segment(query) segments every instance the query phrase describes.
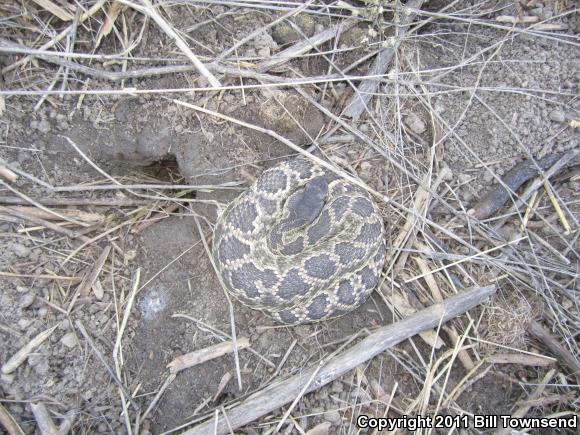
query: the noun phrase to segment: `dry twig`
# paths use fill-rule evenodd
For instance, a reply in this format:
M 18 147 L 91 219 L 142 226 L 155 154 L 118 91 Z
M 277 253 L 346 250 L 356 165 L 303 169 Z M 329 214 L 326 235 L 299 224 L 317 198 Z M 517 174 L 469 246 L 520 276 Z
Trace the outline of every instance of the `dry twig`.
M 228 417 L 233 429 L 240 427 L 294 400 L 307 383 L 310 386 L 303 393 L 314 391 L 350 370 L 400 342 L 422 331 L 430 329 L 455 317 L 476 306 L 495 292 L 495 286 L 471 289 L 449 299 L 442 303 L 436 304 L 394 324 L 382 327 L 349 349 L 333 358 L 322 367 L 317 365 L 304 370 L 299 374 L 286 380 L 272 384 L 252 396 L 240 405 L 228 410 Z M 229 430 L 223 418 L 201 424 L 184 433 L 188 435 L 215 434 L 226 434 Z M 312 374 L 316 374 L 311 381 Z
M 222 356 L 233 351 L 234 347 L 233 341 L 227 341 L 229 342 L 224 342 L 182 355 L 172 360 L 167 366 L 172 374 L 176 374 L 183 370 L 205 362 Z M 239 351 L 250 346 L 249 339 L 245 337 L 237 338 L 237 347 Z

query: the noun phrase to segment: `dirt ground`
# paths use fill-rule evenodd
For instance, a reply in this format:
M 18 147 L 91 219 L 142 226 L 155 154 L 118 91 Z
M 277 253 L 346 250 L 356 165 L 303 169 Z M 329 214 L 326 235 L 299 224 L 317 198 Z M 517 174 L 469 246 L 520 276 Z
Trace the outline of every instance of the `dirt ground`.
M 128 2 L 51 0 L 49 10 L 38 1 L 19 1 L 0 4 L 0 330 L 0 421 L 7 433 L 53 433 L 42 424 L 63 425 L 61 433 L 174 433 L 215 418 L 264 388 L 316 365 L 380 328 L 471 287 L 496 285 L 493 298 L 437 330 L 407 339 L 317 390 L 237 429 L 235 433 L 358 433 L 357 416 L 393 417 L 427 415 L 466 416 L 470 423 L 464 433 L 491 432 L 496 428 L 473 428 L 473 415 L 510 415 L 567 418 L 578 414 L 578 358 L 579 182 L 577 166 L 564 166 L 543 183 L 534 170 L 528 182 L 494 215 L 477 220 L 469 210 L 519 162 L 559 154 L 578 160 L 580 60 L 578 6 L 567 0 L 416 2 L 421 9 L 405 10 L 394 19 L 393 2 L 359 1 L 337 2 L 161 1 L 156 13 L 206 65 L 220 65 L 229 70 L 210 69 L 223 86 L 215 91 L 154 17 Z M 232 310 L 207 254 L 217 214 L 267 168 L 297 153 L 270 133 L 275 133 L 323 158 L 383 195 L 376 200 L 384 216 L 388 257 L 381 284 L 364 305 L 339 319 L 287 328 L 233 300 Z M 237 339 L 248 338 L 251 348 L 239 350 L 239 372 L 232 352 L 171 375 L 167 365 L 181 355 L 231 340 L 233 314 Z M 361 117 L 344 114 L 378 52 L 395 44 L 399 45 Z M 334 28 L 330 38 L 270 68 L 263 65 L 278 52 Z M 11 357 L 45 331 L 46 335 L 13 367 Z M 354 25 L 339 32 L 336 25 L 351 19 Z

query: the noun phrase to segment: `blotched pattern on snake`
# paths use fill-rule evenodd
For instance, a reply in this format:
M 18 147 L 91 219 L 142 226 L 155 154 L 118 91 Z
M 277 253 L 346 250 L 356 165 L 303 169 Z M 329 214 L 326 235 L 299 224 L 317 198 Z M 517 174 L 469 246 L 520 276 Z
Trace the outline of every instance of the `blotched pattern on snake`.
M 296 324 L 314 322 L 338 317 L 360 306 L 378 283 L 385 259 L 384 225 L 379 210 L 365 190 L 306 159 L 295 158 L 264 171 L 254 184 L 231 203 L 219 217 L 214 231 L 213 258 L 226 289 L 237 299 L 249 307 L 261 310 L 283 324 Z

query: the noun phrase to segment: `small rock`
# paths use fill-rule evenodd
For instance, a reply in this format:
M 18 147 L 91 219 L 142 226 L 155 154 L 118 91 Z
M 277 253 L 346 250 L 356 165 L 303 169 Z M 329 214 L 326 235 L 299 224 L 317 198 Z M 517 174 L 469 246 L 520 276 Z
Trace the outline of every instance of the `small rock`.
M 32 293 L 26 293 L 20 298 L 19 303 L 20 308 L 25 309 L 29 307 L 34 303 L 35 299 L 35 295 Z
M 28 358 L 28 363 L 34 370 L 34 371 L 40 375 L 44 375 L 48 373 L 50 369 L 46 356 L 41 354 L 31 354 Z
M 472 200 L 474 196 L 472 192 L 468 190 L 466 190 L 462 192 L 461 197 L 464 203 L 468 203 Z
M 468 174 L 464 173 L 460 173 L 457 178 L 461 184 L 465 184 L 469 182 L 470 181 L 472 177 Z
M 373 400 L 373 399 L 368 392 L 360 388 L 358 388 L 351 391 L 350 394 L 351 403 L 360 403 L 361 401 L 365 402 L 369 402 Z
M 104 294 L 104 290 L 100 281 L 100 280 L 97 279 L 93 285 L 92 288 L 94 294 L 97 300 L 101 301 L 103 298 Z
M 31 322 L 31 320 L 22 318 L 18 320 L 17 324 L 20 330 L 26 330 L 30 324 Z
M 249 58 L 253 58 L 257 57 L 257 53 L 255 49 L 253 48 L 248 48 L 248 49 L 244 51 L 244 56 Z
M 486 171 L 483 177 L 483 181 L 486 183 L 491 183 L 494 178 L 494 176 L 492 172 L 490 171 Z
M 33 249 L 29 255 L 29 259 L 33 262 L 37 263 L 42 253 L 42 250 L 39 248 L 35 248 L 37 249 Z
M 22 293 L 27 293 L 30 289 L 28 287 L 22 286 L 17 286 L 16 288 L 17 292 Z
M 298 31 L 289 23 L 285 21 L 274 26 L 272 37 L 280 44 L 290 44 L 304 39 L 304 36 L 309 37 L 313 35 L 316 31 L 316 25 L 314 20 L 309 14 L 300 14 L 293 18 L 294 25 L 301 31 Z
M 451 181 L 453 178 L 453 173 L 447 162 L 443 161 L 442 161 L 440 165 L 440 175 L 442 175 L 444 180 L 447 181 Z
M 271 49 L 275 49 L 279 46 L 278 45 L 270 35 L 266 33 L 262 33 L 262 34 L 258 36 L 255 40 L 254 45 L 257 49 L 265 48 L 266 47 Z
M 11 413 L 18 415 L 22 414 L 24 412 L 24 408 L 22 405 L 18 404 L 14 404 L 10 406 L 10 409 Z
M 442 114 L 446 111 L 446 106 L 441 102 L 436 102 L 434 106 L 435 113 Z
M 27 257 L 30 253 L 31 250 L 22 244 L 18 243 L 12 243 L 11 247 L 16 256 L 21 257 Z
M 45 119 L 44 119 L 39 122 L 38 127 L 37 127 L 40 132 L 45 134 L 49 132 L 51 129 L 50 123 Z
M 420 119 L 416 114 L 412 113 L 406 117 L 405 122 L 408 127 L 415 133 L 417 134 L 421 134 L 426 131 L 426 126 L 423 120 Z
M 371 173 L 372 167 L 371 163 L 365 161 L 361 163 L 360 168 L 360 177 L 363 179 L 367 179 L 371 178 Z
M 314 395 L 319 402 L 325 403 L 327 400 L 329 393 L 327 390 L 328 389 L 322 388 L 324 389 L 319 389 Z
M 342 419 L 340 413 L 337 411 L 329 411 L 324 414 L 324 419 L 329 422 L 335 425 L 339 425 L 341 423 Z
M 338 381 L 334 381 L 331 385 L 331 391 L 334 393 L 341 393 L 343 390 L 343 386 L 342 382 Z
M 566 118 L 565 113 L 559 110 L 553 110 L 549 115 L 550 120 L 560 123 L 565 122 Z
M 68 348 L 74 348 L 77 344 L 77 339 L 75 333 L 71 332 L 66 334 L 61 338 L 60 343 L 67 347 Z
M 311 435 L 325 435 L 329 433 L 330 428 L 331 424 L 328 422 L 323 422 L 308 430 L 308 434 Z
M 519 228 L 514 225 L 510 224 L 505 224 L 507 225 L 504 225 L 498 229 L 498 235 L 504 238 L 504 240 L 511 241 L 521 236 L 519 232 Z
M 270 48 L 268 47 L 263 47 L 258 50 L 258 56 L 265 59 L 266 58 L 270 57 Z

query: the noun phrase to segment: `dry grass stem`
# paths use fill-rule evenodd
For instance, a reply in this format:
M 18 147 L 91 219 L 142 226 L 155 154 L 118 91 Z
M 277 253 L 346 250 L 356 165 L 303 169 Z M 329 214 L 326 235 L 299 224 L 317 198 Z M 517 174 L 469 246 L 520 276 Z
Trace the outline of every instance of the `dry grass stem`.
M 539 399 L 555 374 L 557 372 L 552 368 L 544 377 L 540 383 L 532 392 L 527 399 L 528 403 L 524 405 L 519 407 L 512 415 L 512 417 L 517 418 L 522 418 L 526 416 L 526 415 L 532 407 L 532 403 L 536 400 Z M 506 435 L 511 433 L 511 429 L 506 428 L 498 430 L 493 435 Z
M 7 431 L 8 435 L 25 435 L 23 430 L 13 417 L 0 402 L 0 423 L 4 428 Z
M 224 342 L 182 355 L 172 360 L 167 366 L 170 370 L 170 372 L 175 374 L 183 370 L 205 362 L 215 358 L 218 358 L 228 353 L 233 352 L 234 346 L 233 341 L 227 341 L 229 342 Z M 250 346 L 249 339 L 245 337 L 237 338 L 237 349 L 242 350 Z
M 23 363 L 24 363 L 31 353 L 47 339 L 49 338 L 58 326 L 58 325 L 51 327 L 40 333 L 28 342 L 2 365 L 1 370 L 3 374 L 9 374 L 13 372 Z

